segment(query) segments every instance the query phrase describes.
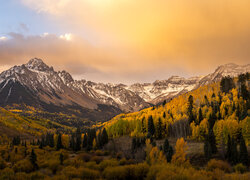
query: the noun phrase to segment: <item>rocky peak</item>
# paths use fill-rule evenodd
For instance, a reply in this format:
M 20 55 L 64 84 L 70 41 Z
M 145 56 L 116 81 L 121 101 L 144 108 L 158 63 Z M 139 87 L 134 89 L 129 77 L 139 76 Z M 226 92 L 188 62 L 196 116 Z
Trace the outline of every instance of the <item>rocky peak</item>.
M 53 67 L 50 67 L 44 63 L 41 59 L 35 58 L 32 59 L 26 64 L 25 65 L 26 68 L 39 71 L 53 71 Z
M 61 79 L 62 79 L 65 84 L 68 84 L 74 81 L 74 80 L 70 74 L 64 70 L 63 71 L 59 71 L 58 74 Z

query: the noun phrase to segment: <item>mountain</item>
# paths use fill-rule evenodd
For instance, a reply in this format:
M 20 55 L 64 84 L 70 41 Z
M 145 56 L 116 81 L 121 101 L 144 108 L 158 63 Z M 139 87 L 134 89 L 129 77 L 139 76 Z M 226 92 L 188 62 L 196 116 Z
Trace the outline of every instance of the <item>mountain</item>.
M 27 63 L 19 66 L 15 66 L 5 71 L 0 74 L 0 106 L 4 107 L 15 104 L 23 104 L 37 108 L 40 108 L 49 112 L 62 112 L 77 115 L 75 116 L 91 120 L 104 121 L 122 112 L 128 112 L 137 111 L 150 105 L 159 103 L 164 100 L 168 100 L 179 95 L 197 88 L 203 85 L 220 80 L 225 75 L 235 76 L 241 73 L 248 72 L 250 71 L 250 65 L 241 66 L 234 64 L 228 64 L 218 67 L 215 72 L 208 75 L 188 78 L 173 76 L 166 80 L 157 80 L 152 83 L 138 83 L 130 85 L 118 84 L 111 84 L 97 83 L 85 80 L 75 80 L 67 71 L 55 71 L 54 68 L 47 65 L 40 59 L 34 58 Z

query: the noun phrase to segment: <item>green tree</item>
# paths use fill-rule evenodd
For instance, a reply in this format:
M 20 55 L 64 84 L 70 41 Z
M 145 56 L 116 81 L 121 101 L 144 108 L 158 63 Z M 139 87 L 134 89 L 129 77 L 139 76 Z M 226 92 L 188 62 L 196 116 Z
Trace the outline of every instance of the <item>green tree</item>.
M 77 151 L 81 150 L 81 141 L 82 141 L 80 128 L 77 128 L 76 133 L 76 140 L 75 151 Z
M 189 124 L 193 122 L 194 120 L 195 122 L 195 118 L 193 112 L 193 97 L 191 94 L 188 99 L 188 107 L 187 111 Z
M 151 116 L 149 116 L 148 121 L 148 137 L 153 137 L 155 133 L 155 127 L 153 121 L 153 117 Z
M 203 119 L 202 111 L 200 107 L 199 109 L 198 114 L 198 124 L 200 124 L 200 123 Z
M 157 134 L 157 139 L 162 139 L 162 122 L 160 117 L 159 117 L 157 125 L 157 132 L 156 130 Z
M 248 153 L 244 138 L 242 135 L 242 133 L 240 133 L 240 147 L 239 158 L 239 162 L 247 166 L 248 164 Z
M 171 147 L 167 138 L 166 138 L 163 145 L 163 151 L 167 160 L 167 162 L 171 162 L 173 154 L 173 150 L 172 145 Z
M 63 166 L 64 157 L 62 153 L 60 153 L 59 158 L 61 166 L 62 164 Z
M 34 149 L 32 149 L 29 159 L 33 167 L 33 169 L 34 171 L 38 169 L 37 161 L 37 157 L 34 151 Z
M 57 143 L 56 150 L 59 150 L 63 148 L 61 136 L 61 135 L 59 132 L 57 139 Z

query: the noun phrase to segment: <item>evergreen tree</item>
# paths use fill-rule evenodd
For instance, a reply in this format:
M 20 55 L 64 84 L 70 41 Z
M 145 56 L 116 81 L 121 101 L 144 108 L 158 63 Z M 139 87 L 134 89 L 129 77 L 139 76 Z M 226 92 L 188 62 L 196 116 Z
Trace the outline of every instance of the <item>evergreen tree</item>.
M 163 115 L 164 120 L 166 118 L 166 114 L 164 110 Z
M 142 120 L 142 132 L 145 133 L 146 133 L 146 128 L 145 121 L 145 117 L 143 117 Z
M 193 97 L 191 94 L 188 99 L 188 107 L 187 111 L 189 124 L 193 122 L 195 119 L 193 112 Z
M 82 147 L 85 148 L 87 147 L 87 140 L 88 138 L 86 133 L 85 132 L 83 139 Z
M 204 146 L 204 153 L 205 157 L 209 160 L 210 159 L 212 155 L 212 151 L 211 146 L 209 142 L 208 136 L 205 137 Z
M 37 157 L 34 151 L 34 149 L 32 149 L 29 159 L 33 167 L 33 169 L 34 171 L 38 169 L 37 161 Z
M 155 127 L 153 121 L 153 117 L 151 116 L 149 116 L 148 121 L 148 137 L 153 137 L 155 133 Z
M 162 122 L 160 117 L 159 117 L 157 125 L 157 139 L 162 139 Z
M 235 85 L 232 78 L 229 76 L 225 77 L 223 77 L 220 83 L 220 87 L 221 91 L 225 93 L 229 93 L 229 91 L 235 87 Z
M 233 156 L 229 159 L 231 159 L 231 163 L 234 165 L 238 163 L 238 157 L 237 144 L 234 138 L 232 136 L 231 146 L 232 150 L 231 151 L 231 156 Z
M 60 132 L 58 135 L 57 142 L 56 150 L 59 150 L 63 148 L 61 136 Z
M 82 141 L 81 137 L 81 133 L 80 128 L 77 128 L 76 135 L 76 140 L 75 151 L 77 151 L 81 150 L 81 141 Z
M 136 138 L 134 136 L 132 140 L 132 145 L 131 150 L 133 154 L 136 150 L 137 145 Z
M 244 138 L 242 135 L 242 133 L 240 133 L 240 147 L 239 158 L 239 162 L 247 166 L 248 166 L 248 153 Z
M 60 153 L 59 160 L 60 160 L 60 164 L 63 165 L 64 157 L 62 153 Z
M 171 161 L 173 154 L 173 150 L 172 145 L 171 147 L 167 138 L 166 138 L 163 145 L 163 151 L 166 157 L 167 161 L 167 162 L 171 162 Z
M 203 119 L 202 111 L 200 107 L 199 109 L 198 116 L 198 124 L 200 124 L 200 123 Z
M 105 127 L 102 131 L 102 144 L 104 145 L 108 143 L 109 139 L 108 140 L 108 135 L 106 130 Z
M 232 161 L 231 157 L 232 159 L 232 152 L 231 139 L 230 135 L 228 135 L 227 148 L 226 158 L 227 158 L 230 163 Z

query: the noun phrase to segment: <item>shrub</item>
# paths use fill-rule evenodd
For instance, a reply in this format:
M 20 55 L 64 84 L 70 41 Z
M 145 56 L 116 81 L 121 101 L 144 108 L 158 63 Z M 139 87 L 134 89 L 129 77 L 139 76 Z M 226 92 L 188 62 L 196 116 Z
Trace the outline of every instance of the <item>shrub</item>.
M 119 162 L 120 165 L 126 165 L 127 164 L 127 160 L 124 158 L 122 158 Z
M 13 170 L 16 172 L 24 172 L 28 173 L 33 171 L 33 166 L 29 160 L 28 159 L 24 159 L 24 160 L 19 161 L 13 166 Z
M 106 168 L 103 174 L 104 174 L 105 178 L 106 178 L 109 180 L 120 180 L 127 179 L 134 180 L 132 179 L 139 180 L 143 180 L 146 176 L 148 172 L 149 168 L 150 167 L 146 164 L 141 164 L 143 163 L 135 165 L 117 166 L 115 167 L 110 167 Z
M 14 179 L 15 175 L 14 171 L 10 168 L 6 168 L 0 171 L 0 178 L 1 180 L 4 179 L 2 180 L 9 179 Z
M 209 161 L 207 165 L 207 170 L 212 171 L 216 169 L 219 169 L 223 171 L 228 173 L 232 171 L 231 166 L 226 162 L 225 161 L 212 159 L 212 160 Z
M 234 171 L 238 173 L 243 173 L 247 171 L 246 165 L 245 167 L 242 163 L 240 163 L 234 166 Z
M 96 150 L 95 153 L 96 156 L 103 156 L 104 154 L 104 152 L 100 150 Z
M 82 153 L 78 155 L 78 158 L 84 161 L 85 162 L 86 162 L 90 161 L 91 157 L 92 156 L 86 153 Z
M 0 157 L 0 169 L 4 169 L 7 165 L 5 161 Z
M 108 159 L 110 160 L 105 160 L 100 163 L 99 165 L 99 169 L 102 171 L 108 167 L 112 167 L 120 165 L 119 164 L 119 162 L 117 160 L 113 159 Z
M 71 179 L 79 177 L 79 173 L 77 169 L 76 168 L 71 166 L 69 166 L 65 167 L 62 171 L 62 173 L 68 178 L 66 179 Z
M 118 152 L 116 155 L 116 157 L 119 161 L 123 156 L 123 153 L 122 152 Z
M 99 171 L 94 170 L 82 167 L 78 169 L 80 176 L 81 179 L 97 179 L 101 176 L 100 175 Z
M 127 171 L 125 167 L 119 166 L 115 166 L 117 167 L 108 167 L 104 170 L 103 174 L 106 179 L 109 180 L 126 180 Z
M 94 161 L 98 164 L 103 161 L 103 158 L 102 157 L 94 156 L 93 156 L 90 161 Z

